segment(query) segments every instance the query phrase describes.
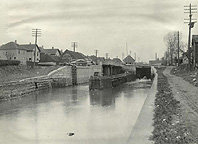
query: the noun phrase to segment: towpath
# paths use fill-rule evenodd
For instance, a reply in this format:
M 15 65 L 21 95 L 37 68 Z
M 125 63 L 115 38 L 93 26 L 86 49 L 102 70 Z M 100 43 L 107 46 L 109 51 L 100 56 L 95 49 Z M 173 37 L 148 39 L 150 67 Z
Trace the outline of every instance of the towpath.
M 154 128 L 152 124 L 153 124 L 153 114 L 155 106 L 154 105 L 155 98 L 157 91 L 157 82 L 158 76 L 156 72 L 156 75 L 153 81 L 153 83 L 149 93 L 148 94 L 143 106 L 140 113 L 132 130 L 130 134 L 129 138 L 127 142 L 127 144 L 151 144 L 154 142 L 150 140 L 149 139 L 152 134 L 152 132 Z M 154 71 L 156 71 L 155 68 Z
M 183 79 L 183 78 L 175 76 L 176 75 L 171 75 L 170 72 L 173 67 L 167 67 L 163 72 L 164 74 L 167 78 L 171 88 L 174 96 L 181 104 L 181 109 L 182 117 L 185 122 L 186 127 L 190 130 L 194 138 L 198 139 L 198 88 L 194 86 L 188 82 L 184 80 Z

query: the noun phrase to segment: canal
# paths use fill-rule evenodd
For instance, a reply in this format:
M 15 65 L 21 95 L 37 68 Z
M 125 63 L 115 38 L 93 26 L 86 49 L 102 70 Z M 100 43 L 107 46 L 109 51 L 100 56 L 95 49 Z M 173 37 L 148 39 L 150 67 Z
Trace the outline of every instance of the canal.
M 148 93 L 150 84 L 146 81 L 137 81 L 124 84 L 115 88 L 101 91 L 89 91 L 89 86 L 85 84 L 85 85 L 47 90 L 35 93 L 25 97 L 0 103 L 0 137 L 1 143 L 10 144 L 75 144 L 125 144 L 127 141 L 140 112 Z M 73 133 L 75 134 L 69 137 L 69 133 Z

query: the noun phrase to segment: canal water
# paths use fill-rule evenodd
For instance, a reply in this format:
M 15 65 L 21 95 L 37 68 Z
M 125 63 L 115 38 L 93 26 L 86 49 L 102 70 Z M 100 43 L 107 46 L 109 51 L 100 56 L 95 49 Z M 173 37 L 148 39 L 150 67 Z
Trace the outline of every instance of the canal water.
M 35 93 L 25 97 L 0 103 L 0 142 L 6 144 L 79 144 L 125 144 L 127 141 L 140 112 L 148 93 L 151 84 L 145 81 L 137 81 L 124 84 L 115 88 L 106 90 L 89 91 L 89 85 L 82 85 L 71 87 L 47 90 Z M 73 136 L 69 136 L 72 132 Z

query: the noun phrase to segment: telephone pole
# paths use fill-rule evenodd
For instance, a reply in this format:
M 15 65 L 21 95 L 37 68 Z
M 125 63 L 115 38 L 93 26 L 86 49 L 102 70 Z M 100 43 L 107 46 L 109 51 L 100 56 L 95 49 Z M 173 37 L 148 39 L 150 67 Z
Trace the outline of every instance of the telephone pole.
M 97 57 L 98 51 L 99 50 L 95 50 L 96 57 Z
M 77 42 L 72 42 L 72 45 L 71 45 L 73 48 L 74 53 L 75 51 L 75 50 L 77 47 Z
M 33 67 L 35 67 L 36 57 L 36 52 L 37 42 L 37 38 L 41 36 L 41 29 L 35 28 L 37 29 L 32 29 L 32 36 L 35 37 L 35 43 L 34 56 L 34 60 Z
M 189 20 L 188 25 L 189 25 L 189 29 L 188 44 L 188 69 L 191 70 L 191 48 L 190 44 L 191 38 L 191 28 L 193 28 L 195 23 L 197 22 L 193 22 L 191 21 L 196 19 L 192 19 L 192 13 L 196 13 L 197 8 L 196 7 L 198 6 L 194 5 L 191 5 L 191 4 L 188 6 L 183 6 L 188 8 L 183 10 L 187 10 L 188 11 L 183 13 L 189 13 L 189 19 L 183 19 L 185 20 Z
M 126 54 L 128 57 L 128 47 L 126 42 Z

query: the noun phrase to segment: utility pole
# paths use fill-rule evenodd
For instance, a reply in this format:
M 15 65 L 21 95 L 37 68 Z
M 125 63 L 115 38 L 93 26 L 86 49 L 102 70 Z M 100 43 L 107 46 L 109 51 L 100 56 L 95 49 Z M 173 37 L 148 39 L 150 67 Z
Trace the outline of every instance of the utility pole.
M 128 57 L 128 47 L 126 42 L 126 54 Z
M 71 45 L 73 48 L 74 53 L 75 51 L 75 50 L 77 47 L 77 42 L 72 42 L 72 45 Z
M 179 30 L 178 32 L 178 67 L 180 65 L 180 61 L 179 54 L 180 49 L 179 36 Z
M 183 12 L 185 13 L 189 13 L 189 19 L 183 19 L 185 20 L 189 20 L 188 25 L 189 25 L 189 29 L 188 44 L 188 70 L 191 70 L 191 48 L 190 44 L 191 38 L 191 28 L 195 27 L 194 26 L 194 23 L 196 23 L 191 21 L 196 19 L 192 19 L 192 13 L 196 13 L 197 8 L 194 8 L 198 6 L 194 5 L 191 5 L 191 4 L 188 6 L 183 6 L 188 8 L 183 10 L 187 10 L 189 12 Z
M 155 53 L 155 60 L 157 60 L 157 53 Z
M 35 43 L 34 56 L 34 60 L 33 67 L 35 67 L 36 57 L 36 52 L 37 42 L 37 38 L 41 36 L 41 29 L 35 28 L 37 29 L 32 29 L 32 36 L 35 37 Z
M 98 50 L 95 50 L 96 54 L 96 56 L 97 58 Z

